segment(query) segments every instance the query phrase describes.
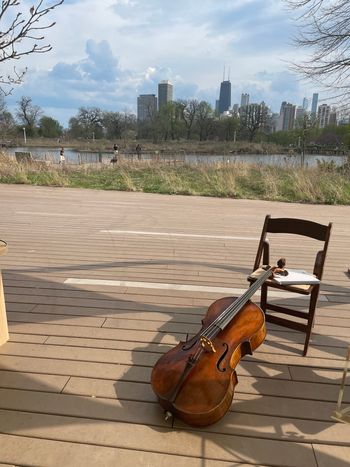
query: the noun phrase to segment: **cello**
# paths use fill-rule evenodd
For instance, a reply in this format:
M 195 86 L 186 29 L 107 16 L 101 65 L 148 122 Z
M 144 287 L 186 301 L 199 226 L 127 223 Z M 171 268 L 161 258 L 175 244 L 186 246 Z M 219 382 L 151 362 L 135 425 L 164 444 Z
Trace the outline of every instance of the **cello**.
M 216 422 L 225 415 L 231 405 L 234 393 L 234 389 L 238 381 L 235 368 L 239 362 L 246 354 L 250 354 L 264 341 L 266 334 L 265 319 L 264 314 L 260 307 L 249 300 L 265 281 L 275 274 L 285 275 L 289 273 L 284 270 L 285 260 L 280 258 L 276 267 L 269 267 L 252 284 L 241 297 L 227 297 L 219 299 L 211 304 L 202 322 L 202 327 L 196 335 L 186 342 L 181 342 L 175 347 L 163 355 L 154 366 L 151 375 L 151 386 L 166 414 L 166 420 L 173 416 L 192 426 L 206 426 Z

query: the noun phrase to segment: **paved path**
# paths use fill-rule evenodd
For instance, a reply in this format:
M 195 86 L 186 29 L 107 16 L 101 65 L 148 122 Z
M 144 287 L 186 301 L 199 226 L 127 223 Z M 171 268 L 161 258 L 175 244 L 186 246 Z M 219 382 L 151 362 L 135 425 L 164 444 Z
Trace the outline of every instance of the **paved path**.
M 0 348 L 0 464 L 43 466 L 174 466 L 209 467 L 253 465 L 319 467 L 348 466 L 350 457 L 350 425 L 335 423 L 331 418 L 337 398 L 346 349 L 350 341 L 350 280 L 346 272 L 350 264 L 350 207 L 317 206 L 251 201 L 70 189 L 0 185 L 0 237 L 9 243 L 9 255 L 1 257 L 10 330 L 10 341 Z M 251 270 L 264 217 L 268 213 L 277 216 L 302 217 L 325 223 L 333 220 L 334 226 L 315 329 L 307 357 L 300 356 L 304 335 L 270 325 L 266 341 L 252 357 L 246 357 L 238 367 L 239 382 L 232 409 L 219 423 L 202 430 L 194 430 L 175 421 L 174 426 L 164 421 L 162 412 L 152 393 L 149 382 L 152 367 L 161 354 L 176 342 L 197 331 L 201 318 L 212 301 L 231 292 L 238 294 L 247 287 L 246 276 Z M 287 256 L 289 265 L 309 268 L 311 264 L 310 246 L 277 238 L 276 257 Z M 285 297 L 275 299 L 303 307 L 306 300 Z M 345 400 L 350 403 L 350 387 Z

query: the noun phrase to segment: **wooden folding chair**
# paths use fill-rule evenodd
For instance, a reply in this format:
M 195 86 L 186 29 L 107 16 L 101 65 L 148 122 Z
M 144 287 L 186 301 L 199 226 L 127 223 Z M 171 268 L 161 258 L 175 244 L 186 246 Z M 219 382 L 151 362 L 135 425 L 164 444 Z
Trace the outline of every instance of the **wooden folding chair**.
M 261 307 L 265 314 L 266 321 L 272 323 L 283 326 L 306 333 L 303 355 L 306 355 L 312 330 L 317 302 L 320 288 L 320 284 L 308 285 L 282 285 L 278 284 L 272 280 L 267 280 L 261 289 Z M 324 225 L 307 220 L 290 218 L 278 218 L 272 219 L 270 215 L 267 215 L 263 227 L 256 257 L 253 271 L 256 271 L 262 264 L 266 265 L 270 264 L 270 246 L 267 238 L 267 234 L 293 234 L 308 237 L 322 242 L 322 249 L 317 252 L 312 273 L 321 281 L 323 272 L 332 224 Z M 276 305 L 268 302 L 268 289 L 271 287 L 309 296 L 309 302 L 308 311 L 302 311 Z M 280 317 L 275 314 L 269 314 L 268 310 L 282 314 L 304 319 L 306 323 Z M 288 263 L 288 253 L 286 250 L 287 261 Z M 255 279 L 248 279 L 252 282 Z

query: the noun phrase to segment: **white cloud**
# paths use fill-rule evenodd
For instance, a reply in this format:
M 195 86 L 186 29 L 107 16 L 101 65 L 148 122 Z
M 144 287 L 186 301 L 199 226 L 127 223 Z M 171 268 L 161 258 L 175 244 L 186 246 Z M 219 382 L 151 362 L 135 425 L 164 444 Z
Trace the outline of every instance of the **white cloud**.
M 283 9 L 281 0 L 193 0 L 103 0 L 66 0 L 64 4 L 52 12 L 51 16 L 57 23 L 55 27 L 47 31 L 47 41 L 53 45 L 53 51 L 48 54 L 31 56 L 21 62 L 21 66 L 28 65 L 29 71 L 24 85 L 16 89 L 10 101 L 12 105 L 22 95 L 28 95 L 48 112 L 55 108 L 62 109 L 62 122 L 66 124 L 70 108 L 72 117 L 80 106 L 97 106 L 114 110 L 129 109 L 135 111 L 137 94 L 144 92 L 156 93 L 158 80 L 172 79 L 176 98 L 197 98 L 209 100 L 213 104 L 217 96 L 224 66 L 231 69 L 232 95 L 238 99 L 241 93 L 251 89 L 256 95 L 255 100 L 264 100 L 278 109 L 281 99 L 291 100 L 302 98 L 304 87 L 292 81 L 287 71 L 287 62 L 293 58 L 296 50 L 288 46 L 293 30 L 289 14 Z

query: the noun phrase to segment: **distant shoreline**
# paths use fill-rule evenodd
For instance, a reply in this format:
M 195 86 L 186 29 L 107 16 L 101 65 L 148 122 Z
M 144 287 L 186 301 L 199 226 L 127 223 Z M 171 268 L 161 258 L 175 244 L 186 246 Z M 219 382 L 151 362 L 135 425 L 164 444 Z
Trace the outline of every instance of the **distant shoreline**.
M 301 150 L 297 147 L 285 147 L 272 143 L 259 143 L 240 141 L 235 142 L 231 141 L 224 142 L 222 141 L 169 141 L 158 143 L 153 143 L 149 141 L 141 141 L 119 140 L 115 141 L 103 140 L 79 140 L 60 138 L 61 139 L 54 138 L 50 139 L 46 138 L 28 138 L 25 144 L 22 138 L 17 138 L 10 140 L 0 140 L 0 149 L 13 148 L 20 147 L 29 149 L 33 147 L 39 147 L 45 149 L 53 149 L 58 150 L 62 146 L 79 152 L 113 152 L 113 145 L 116 143 L 121 151 L 127 154 L 135 153 L 136 145 L 140 144 L 143 152 L 151 153 L 168 154 L 230 155 L 251 154 L 283 155 L 296 154 L 300 154 Z M 339 149 L 325 147 L 319 150 L 312 146 L 308 146 L 305 152 L 322 155 L 350 155 L 350 152 Z

